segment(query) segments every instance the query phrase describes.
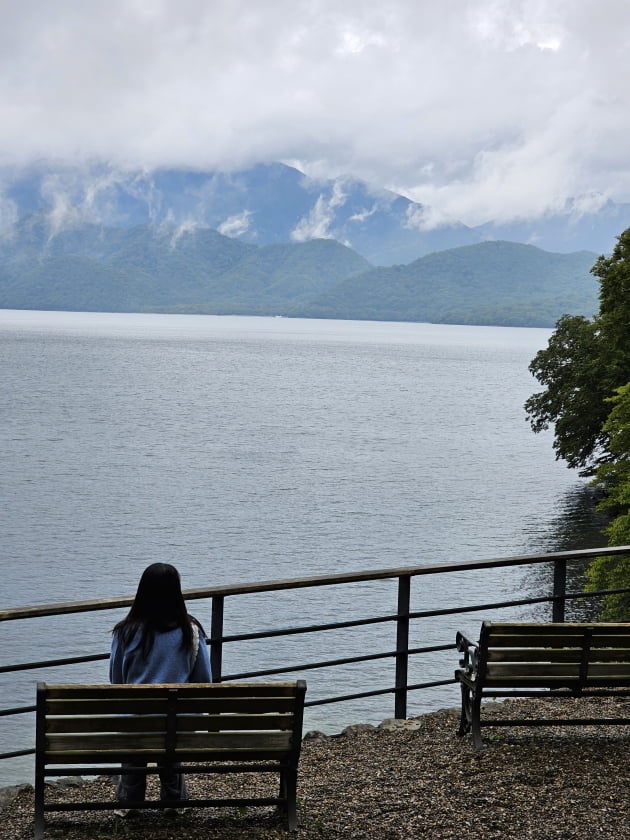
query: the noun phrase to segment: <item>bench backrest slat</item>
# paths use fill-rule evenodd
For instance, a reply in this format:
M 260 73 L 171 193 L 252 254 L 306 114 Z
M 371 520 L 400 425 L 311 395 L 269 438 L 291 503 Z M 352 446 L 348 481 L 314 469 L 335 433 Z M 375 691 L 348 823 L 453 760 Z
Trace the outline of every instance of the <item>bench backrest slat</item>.
M 139 714 L 146 715 L 166 714 L 168 710 L 168 702 L 166 697 L 147 698 L 140 696 L 119 696 L 108 699 L 91 698 L 47 699 L 47 713 L 54 716 Z M 178 692 L 177 699 L 178 714 L 191 714 L 248 712 L 255 709 L 257 713 L 290 712 L 295 708 L 295 698 L 284 696 L 275 697 L 271 696 L 258 697 L 246 696 L 229 697 L 225 696 L 190 697 Z
M 94 715 L 96 716 L 47 717 L 46 722 L 46 733 L 139 732 L 164 732 L 166 728 L 166 720 L 164 716 L 134 715 Z M 248 714 L 194 715 L 178 716 L 176 726 L 178 732 L 201 730 L 211 731 L 242 730 L 291 730 L 294 724 L 294 715 L 286 713 L 280 714 Z
M 170 684 L 46 684 L 46 695 L 48 700 L 79 698 L 113 698 L 124 696 L 134 696 L 152 698 L 161 690 L 165 691 L 172 687 Z M 275 682 L 273 683 L 213 683 L 211 693 L 213 697 L 240 697 L 247 696 L 266 697 L 286 696 L 295 697 L 299 692 L 296 682 Z M 184 685 L 177 685 L 178 691 L 189 697 L 208 697 L 209 683 L 188 683 Z
M 147 751 L 163 754 L 165 749 L 165 735 L 157 733 L 136 733 L 131 743 L 128 733 L 69 734 L 48 735 L 45 754 L 48 761 L 68 760 L 71 754 L 79 761 L 95 761 L 99 758 L 110 758 L 112 754 L 139 755 Z M 287 754 L 292 745 L 292 733 L 272 732 L 228 732 L 222 733 L 192 732 L 179 734 L 174 752 L 175 757 L 180 752 L 193 752 L 203 754 L 207 760 L 220 760 L 227 753 L 237 753 L 241 751 L 251 751 L 268 754 L 275 758 L 279 753 Z

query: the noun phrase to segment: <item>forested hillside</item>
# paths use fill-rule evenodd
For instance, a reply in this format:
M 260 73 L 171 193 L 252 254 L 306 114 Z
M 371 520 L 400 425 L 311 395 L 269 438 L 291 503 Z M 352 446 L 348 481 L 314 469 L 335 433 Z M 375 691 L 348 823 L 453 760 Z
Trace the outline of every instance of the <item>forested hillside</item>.
M 217 314 L 244 314 L 500 325 L 551 326 L 565 313 L 590 317 L 597 310 L 597 284 L 589 271 L 597 256 L 587 251 L 556 255 L 531 246 L 505 242 L 489 242 L 431 253 L 407 265 L 375 267 L 353 250 L 332 239 L 312 239 L 304 242 L 256 245 L 226 236 L 212 229 L 170 224 L 117 228 L 85 223 L 55 229 L 50 214 L 39 212 L 24 218 L 0 239 L 0 307 L 22 309 L 183 312 Z
M 434 253 L 406 265 L 373 269 L 361 275 L 348 278 L 315 299 L 304 311 L 311 316 L 421 321 L 442 323 L 551 326 L 564 313 L 592 315 L 597 309 L 597 283 L 588 272 L 596 257 L 594 253 L 552 254 L 531 246 L 505 242 L 488 242 Z

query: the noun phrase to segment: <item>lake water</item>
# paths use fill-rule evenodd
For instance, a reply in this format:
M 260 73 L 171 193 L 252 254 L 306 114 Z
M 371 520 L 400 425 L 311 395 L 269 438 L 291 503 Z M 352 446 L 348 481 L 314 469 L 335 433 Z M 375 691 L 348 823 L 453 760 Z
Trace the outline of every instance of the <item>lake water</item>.
M 267 318 L 0 311 L 0 456 L 2 460 L 0 503 L 2 607 L 133 594 L 142 568 L 158 559 L 178 566 L 185 588 L 308 575 L 460 561 L 600 544 L 584 483 L 553 456 L 550 434 L 532 435 L 522 405 L 537 385 L 526 368 L 533 355 L 548 342 L 550 330 Z M 312 623 L 331 615 L 394 611 L 393 582 L 333 594 L 316 589 L 246 600 L 227 611 L 228 633 L 294 623 L 296 614 Z M 1 624 L 3 664 L 108 650 L 113 614 L 92 613 L 87 616 Z M 227 673 L 278 661 L 301 662 L 365 650 L 367 645 L 394 646 L 381 628 L 318 642 L 298 637 L 281 650 L 252 644 L 226 658 Z M 432 607 L 473 595 L 487 599 L 533 586 L 520 569 L 459 581 L 424 583 L 413 604 Z M 392 716 L 391 697 L 379 708 L 361 702 L 314 708 L 307 717 L 306 727 L 335 731 L 347 723 Z M 0 707 L 33 702 L 35 680 L 49 678 L 44 670 L 0 677 Z M 31 745 L 32 723 L 25 717 L 0 719 L 0 752 Z M 450 687 L 414 697 L 409 714 L 458 702 Z M 106 681 L 104 662 L 52 675 L 54 681 Z M 339 693 L 369 688 L 382 665 L 355 667 Z M 0 762 L 0 784 L 28 778 L 27 762 Z M 308 672 L 309 696 L 338 693 L 327 675 Z M 453 670 L 443 662 L 419 664 L 421 680 Z M 206 606 L 190 607 L 207 624 Z

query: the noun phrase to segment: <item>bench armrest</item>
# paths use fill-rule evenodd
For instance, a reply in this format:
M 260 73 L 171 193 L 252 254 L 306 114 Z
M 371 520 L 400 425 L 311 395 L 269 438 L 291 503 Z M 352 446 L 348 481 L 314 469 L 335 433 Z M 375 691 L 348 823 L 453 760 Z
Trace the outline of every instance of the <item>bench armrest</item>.
M 467 674 L 472 674 L 476 669 L 478 659 L 479 643 L 471 640 L 463 633 L 458 631 L 456 635 L 456 647 L 459 652 L 464 654 L 459 662 L 460 667 L 464 669 Z

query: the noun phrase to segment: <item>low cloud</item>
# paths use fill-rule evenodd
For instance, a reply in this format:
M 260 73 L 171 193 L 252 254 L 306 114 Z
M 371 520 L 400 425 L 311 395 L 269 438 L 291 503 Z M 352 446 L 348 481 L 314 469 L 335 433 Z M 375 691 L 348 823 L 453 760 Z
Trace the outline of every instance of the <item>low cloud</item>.
M 237 238 L 244 235 L 250 229 L 251 223 L 251 211 L 245 210 L 239 214 L 230 216 L 217 227 L 218 232 L 226 236 Z
M 432 208 L 435 214 L 473 224 L 538 215 L 565 207 L 570 200 L 592 207 L 591 196 L 602 195 L 617 201 L 630 201 L 630 94 L 625 77 L 630 10 L 627 0 L 502 0 L 474 0 L 464 5 L 430 0 L 395 0 L 382 6 L 359 0 L 270 0 L 218 3 L 190 0 L 177 4 L 111 0 L 107 3 L 25 1 L 5 5 L 0 40 L 0 165 L 20 165 L 43 159 L 69 162 L 104 161 L 124 171 L 173 167 L 220 171 L 243 170 L 258 162 L 299 159 L 308 175 L 332 178 L 350 174 L 381 188 L 390 188 Z M 116 183 L 104 181 L 82 195 L 84 211 L 107 216 L 107 196 Z M 296 237 L 309 225 L 327 236 L 325 197 L 316 214 L 296 228 Z M 151 207 L 151 182 L 140 178 L 136 187 Z M 61 212 L 62 200 L 51 202 Z
M 336 180 L 333 185 L 331 194 L 327 196 L 320 194 L 309 214 L 301 219 L 291 233 L 291 240 L 301 242 L 316 238 L 325 239 L 339 238 L 331 227 L 335 219 L 335 209 L 345 203 L 346 197 L 342 180 Z

